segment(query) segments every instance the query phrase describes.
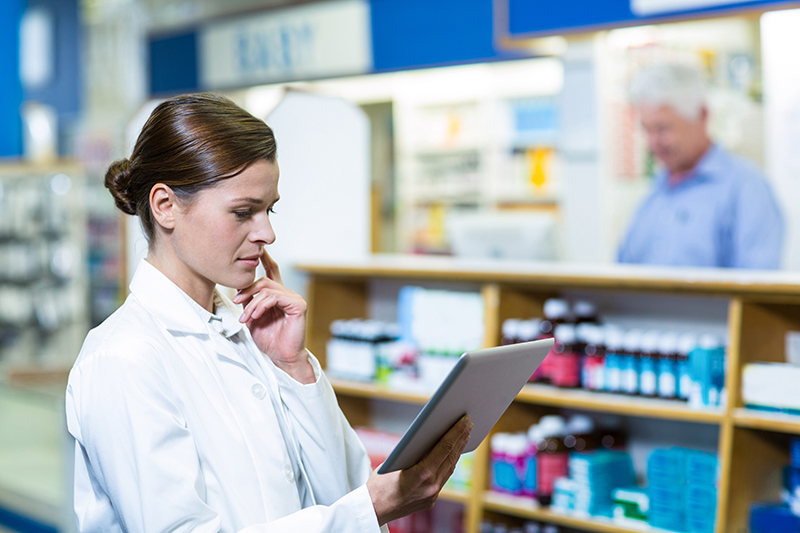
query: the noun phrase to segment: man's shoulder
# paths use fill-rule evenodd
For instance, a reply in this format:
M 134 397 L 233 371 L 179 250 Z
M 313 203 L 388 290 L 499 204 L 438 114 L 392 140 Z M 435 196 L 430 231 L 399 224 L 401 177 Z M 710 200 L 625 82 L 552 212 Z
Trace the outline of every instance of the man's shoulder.
M 713 170 L 723 178 L 736 184 L 745 184 L 755 182 L 763 183 L 767 181 L 764 171 L 752 160 L 741 155 L 732 152 L 724 148 L 717 146 L 715 149 L 715 164 Z

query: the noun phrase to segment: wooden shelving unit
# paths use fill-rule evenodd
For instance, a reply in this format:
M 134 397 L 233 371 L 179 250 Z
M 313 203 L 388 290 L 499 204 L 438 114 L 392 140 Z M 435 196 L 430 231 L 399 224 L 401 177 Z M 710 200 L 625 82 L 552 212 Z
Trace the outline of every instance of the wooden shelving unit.
M 535 384 L 526 386 L 495 428 L 499 431 L 524 429 L 549 410 L 564 408 L 718 426 L 718 455 L 721 467 L 718 495 L 716 532 L 747 531 L 749 504 L 778 496 L 780 468 L 788 462 L 789 437 L 800 434 L 800 416 L 746 409 L 741 399 L 741 367 L 752 361 L 783 361 L 785 336 L 788 331 L 800 331 L 800 274 L 705 269 L 701 270 L 634 267 L 472 262 L 441 258 L 425 258 L 401 256 L 378 256 L 360 263 L 298 265 L 309 277 L 308 296 L 309 308 L 308 346 L 324 363 L 329 324 L 334 319 L 369 317 L 371 283 L 382 280 L 403 284 L 433 283 L 439 286 L 473 286 L 483 295 L 485 314 L 485 347 L 499 343 L 501 323 L 508 318 L 541 316 L 544 300 L 566 291 L 602 291 L 647 297 L 671 296 L 696 299 L 715 299 L 727 306 L 728 351 L 727 406 L 713 410 L 695 410 L 678 401 L 632 397 L 579 390 L 567 390 Z M 553 512 L 528 500 L 488 492 L 489 447 L 486 441 L 476 451 L 473 489 L 468 493 L 445 491 L 441 498 L 465 505 L 465 530 L 470 533 L 477 533 L 485 513 L 537 520 L 587 531 L 622 533 L 636 531 L 599 518 L 586 519 Z M 331 379 L 342 408 L 353 425 L 369 425 L 372 400 L 381 400 L 423 405 L 430 393 L 390 390 L 382 386 Z

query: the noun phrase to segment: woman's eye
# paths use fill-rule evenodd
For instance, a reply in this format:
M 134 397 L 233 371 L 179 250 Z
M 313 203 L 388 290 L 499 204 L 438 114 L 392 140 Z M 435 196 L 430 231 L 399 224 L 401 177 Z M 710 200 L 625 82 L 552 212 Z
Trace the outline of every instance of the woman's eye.
M 235 211 L 234 213 L 237 218 L 240 219 L 244 219 L 248 218 L 251 214 L 251 212 L 249 211 Z
M 267 211 L 268 214 L 275 214 L 275 212 L 274 208 L 268 208 Z

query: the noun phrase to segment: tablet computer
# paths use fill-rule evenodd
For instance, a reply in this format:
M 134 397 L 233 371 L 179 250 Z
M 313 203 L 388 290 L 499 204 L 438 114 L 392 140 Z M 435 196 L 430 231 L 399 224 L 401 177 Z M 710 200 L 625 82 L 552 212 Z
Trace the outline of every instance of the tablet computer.
M 463 415 L 469 414 L 474 426 L 464 452 L 474 451 L 485 438 L 550 351 L 554 343 L 553 339 L 542 340 L 477 350 L 463 354 L 436 391 L 417 416 L 386 460 L 378 470 L 379 475 L 408 468 L 419 462 Z

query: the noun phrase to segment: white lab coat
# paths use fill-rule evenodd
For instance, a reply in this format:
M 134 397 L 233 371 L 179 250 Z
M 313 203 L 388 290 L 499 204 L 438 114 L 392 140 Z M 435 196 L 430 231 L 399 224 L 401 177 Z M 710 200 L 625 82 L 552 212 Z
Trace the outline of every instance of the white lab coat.
M 339 409 L 332 388 L 312 354 L 308 354 L 318 378 L 315 384 L 302 385 L 273 365 L 256 347 L 245 327 L 246 340 L 258 354 L 249 360 L 234 349 L 231 341 L 213 331 L 184 292 L 148 262 L 142 261 L 131 283 L 131 295 L 116 313 L 89 333 L 69 378 L 66 401 L 68 429 L 76 440 L 75 475 L 75 511 L 81 532 L 290 532 L 380 532 L 366 483 L 371 469 L 365 450 Z M 297 481 L 301 479 L 316 504 L 303 506 Z M 283 425 L 292 435 L 282 435 L 278 419 L 284 415 Z M 236 313 L 241 312 L 226 298 L 223 303 Z M 296 475 L 292 465 L 302 467 Z

